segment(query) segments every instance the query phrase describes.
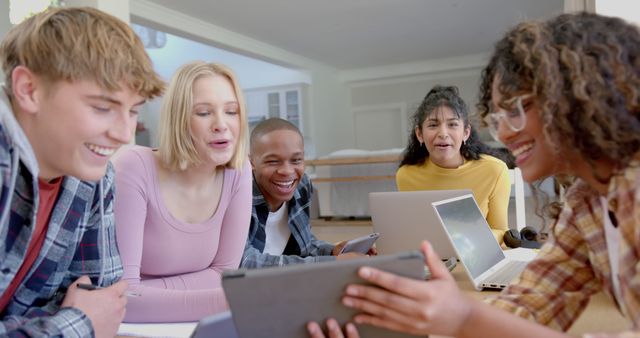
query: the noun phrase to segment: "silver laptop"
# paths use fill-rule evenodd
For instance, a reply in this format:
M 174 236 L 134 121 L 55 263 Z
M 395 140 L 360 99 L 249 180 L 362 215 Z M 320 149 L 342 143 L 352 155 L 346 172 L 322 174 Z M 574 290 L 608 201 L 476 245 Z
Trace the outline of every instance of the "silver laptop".
M 504 288 L 516 277 L 520 274 L 530 260 L 522 260 L 506 257 L 474 199 L 471 194 L 432 203 L 433 208 L 449 240 L 457 254 L 474 286 L 478 290 L 485 288 Z
M 443 230 L 434 211 L 430 206 L 432 202 L 459 196 L 470 194 L 471 190 L 427 190 L 423 191 L 397 192 L 376 192 L 368 194 L 374 232 L 381 233 L 376 245 L 377 251 L 381 254 L 391 254 L 419 249 L 421 242 L 425 240 L 429 240 L 436 252 L 443 258 L 448 258 L 456 255 L 455 251 L 451 245 L 446 234 Z

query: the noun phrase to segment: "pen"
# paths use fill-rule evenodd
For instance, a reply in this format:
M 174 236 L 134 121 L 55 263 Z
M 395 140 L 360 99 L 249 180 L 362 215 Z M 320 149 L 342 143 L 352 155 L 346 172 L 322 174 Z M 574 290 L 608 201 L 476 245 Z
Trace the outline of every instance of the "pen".
M 102 287 L 97 286 L 90 284 L 82 283 L 78 283 L 76 284 L 79 289 L 88 290 L 90 291 L 95 290 L 102 289 Z M 137 297 L 142 296 L 140 295 L 142 294 L 129 291 L 126 291 L 124 294 L 129 297 Z

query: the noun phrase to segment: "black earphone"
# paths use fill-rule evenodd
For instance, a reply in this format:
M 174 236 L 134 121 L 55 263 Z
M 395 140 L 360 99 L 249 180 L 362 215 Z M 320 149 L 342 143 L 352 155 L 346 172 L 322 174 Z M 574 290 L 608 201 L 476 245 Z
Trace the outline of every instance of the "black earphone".
M 538 240 L 538 232 L 534 229 L 530 227 L 524 227 L 519 233 L 517 229 L 510 229 L 505 232 L 504 237 L 504 242 L 507 247 L 514 248 L 522 247 L 525 248 L 532 248 L 536 249 L 541 247 L 542 243 Z

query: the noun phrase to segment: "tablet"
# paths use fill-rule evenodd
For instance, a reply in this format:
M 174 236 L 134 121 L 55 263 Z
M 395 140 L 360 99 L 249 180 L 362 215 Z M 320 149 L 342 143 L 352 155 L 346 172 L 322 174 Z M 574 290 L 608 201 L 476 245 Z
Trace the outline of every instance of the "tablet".
M 347 242 L 339 254 L 351 252 L 356 252 L 366 254 L 378 238 L 379 238 L 380 234 L 374 232 L 374 233 L 347 241 Z
M 244 269 L 223 272 L 222 284 L 233 315 L 233 320 L 240 338 L 292 338 L 307 337 L 306 324 L 310 321 L 315 321 L 324 326 L 325 320 L 330 317 L 336 318 L 341 325 L 351 320 L 356 311 L 342 305 L 341 301 L 347 284 L 366 283 L 357 276 L 357 269 L 362 266 L 370 266 L 415 279 L 423 279 L 424 271 L 424 259 L 420 252 L 409 252 L 386 256 L 364 257 L 359 259 L 284 266 L 250 270 Z M 412 336 L 366 325 L 358 326 L 361 337 L 375 338 L 380 337 L 407 338 Z
M 234 338 L 238 338 L 237 332 L 234 325 L 230 311 L 226 311 L 221 313 L 212 315 L 201 319 L 190 337 L 191 338 L 204 338 L 215 337 Z

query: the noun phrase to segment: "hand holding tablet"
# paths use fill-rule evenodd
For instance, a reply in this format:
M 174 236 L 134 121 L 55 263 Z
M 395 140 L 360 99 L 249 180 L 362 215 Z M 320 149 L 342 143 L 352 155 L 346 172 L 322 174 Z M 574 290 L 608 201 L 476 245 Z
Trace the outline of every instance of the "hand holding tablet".
M 358 269 L 364 265 L 413 279 L 422 280 L 424 271 L 424 258 L 421 252 L 405 252 L 400 254 L 339 261 L 329 261 L 310 264 L 298 264 L 260 269 L 242 269 L 223 272 L 222 283 L 237 331 L 240 338 L 296 338 L 308 336 L 307 325 L 310 321 L 320 322 L 330 317 L 335 319 L 342 325 L 350 321 L 358 311 L 344 306 L 341 302 L 347 285 L 354 284 L 370 285 L 357 274 Z M 361 337 L 374 338 L 408 338 L 413 336 L 367 325 L 356 325 Z

